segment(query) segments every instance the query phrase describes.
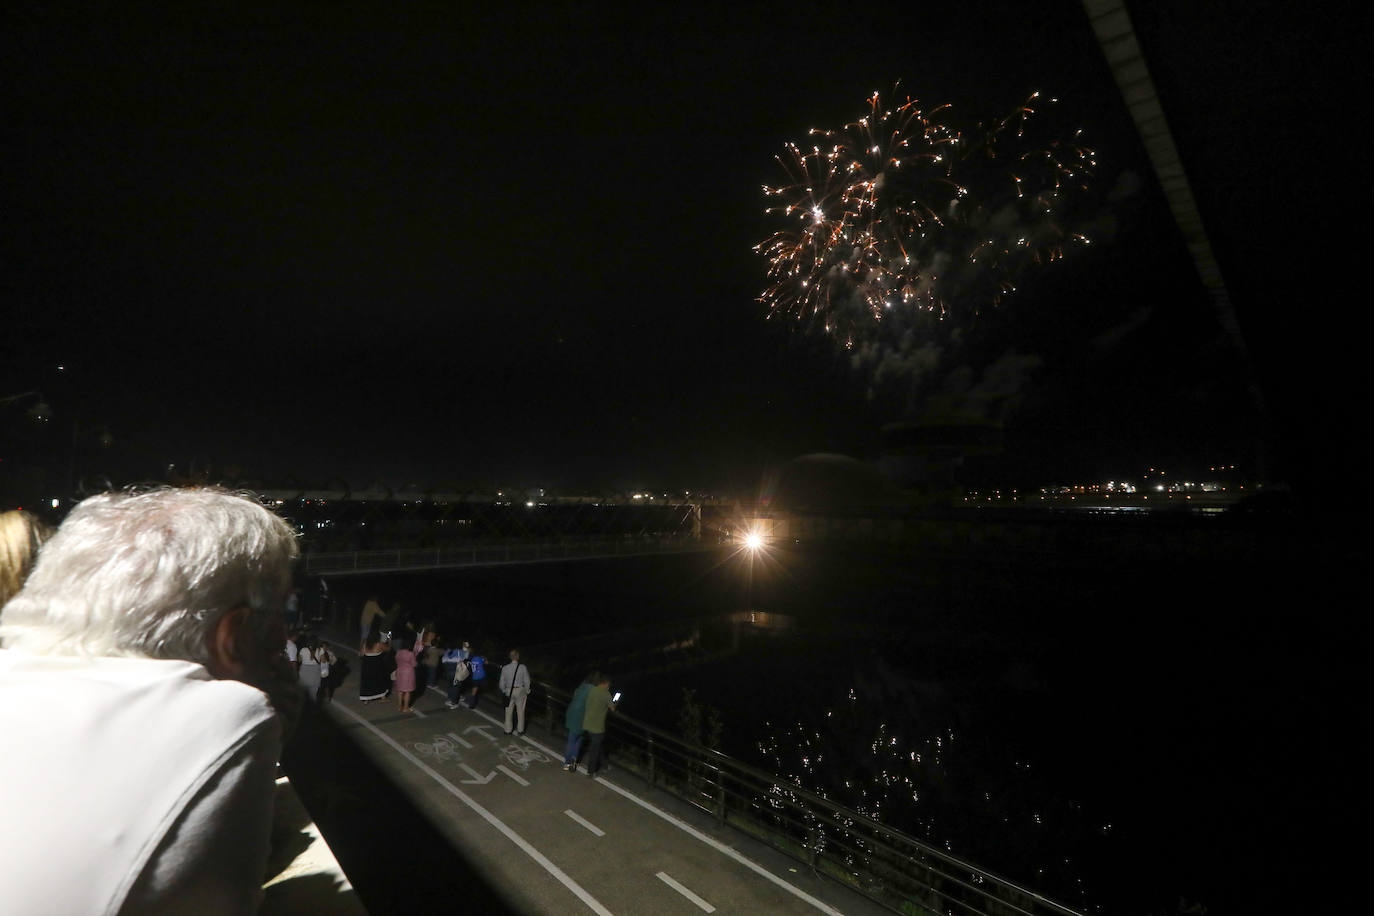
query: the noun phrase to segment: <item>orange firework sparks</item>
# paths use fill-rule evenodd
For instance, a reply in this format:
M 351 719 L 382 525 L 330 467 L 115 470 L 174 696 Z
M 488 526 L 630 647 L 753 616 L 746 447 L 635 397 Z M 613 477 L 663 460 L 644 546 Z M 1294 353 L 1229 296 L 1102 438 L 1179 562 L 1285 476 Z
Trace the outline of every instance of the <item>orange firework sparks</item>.
M 866 323 L 881 322 L 892 309 L 922 310 L 936 316 L 978 313 L 1015 289 L 1015 279 L 1029 267 L 1061 258 L 1066 243 L 1087 243 L 1086 236 L 1063 227 L 1094 172 L 1093 152 L 1078 142 L 1045 134 L 1037 117 L 1038 92 L 1000 120 L 961 130 L 952 123 L 949 104 L 924 111 L 914 99 L 887 109 L 876 91 L 868 100 L 869 113 L 835 131 L 812 129 L 809 150 L 789 142 L 778 159 L 788 179 L 781 187 L 764 187 L 764 196 L 779 201 L 765 211 L 783 218 L 788 225 L 754 248 L 767 259 L 769 284 L 760 297 L 772 314 L 818 323 L 848 340 Z

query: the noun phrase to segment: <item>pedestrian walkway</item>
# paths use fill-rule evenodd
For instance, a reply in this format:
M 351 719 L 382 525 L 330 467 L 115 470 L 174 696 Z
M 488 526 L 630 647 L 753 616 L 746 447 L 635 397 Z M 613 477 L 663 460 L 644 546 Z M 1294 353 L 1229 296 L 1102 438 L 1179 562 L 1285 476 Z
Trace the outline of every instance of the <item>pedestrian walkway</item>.
M 489 699 L 477 709 L 445 709 L 442 692 L 433 687 L 414 703 L 415 712 L 402 714 L 390 702 L 363 704 L 356 699 L 356 680 L 351 680 L 328 707 L 330 715 L 387 777 L 418 805 L 437 832 L 490 882 L 510 911 L 525 913 L 671 914 L 683 913 L 875 914 L 886 911 L 846 888 L 822 878 L 690 806 L 657 792 L 641 798 L 642 780 L 614 771 L 593 778 L 561 769 L 562 736 L 547 734 L 532 724 L 526 736 L 504 734 L 498 706 Z

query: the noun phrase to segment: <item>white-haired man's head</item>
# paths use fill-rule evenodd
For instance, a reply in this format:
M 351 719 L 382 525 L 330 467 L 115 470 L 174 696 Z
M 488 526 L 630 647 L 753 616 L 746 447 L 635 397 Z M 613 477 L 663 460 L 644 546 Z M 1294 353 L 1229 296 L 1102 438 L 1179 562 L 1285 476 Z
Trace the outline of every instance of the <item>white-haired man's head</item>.
M 298 549 L 290 526 L 252 500 L 217 488 L 161 489 L 135 494 L 104 494 L 84 500 L 70 514 L 44 548 L 21 592 L 7 604 L 0 619 L 0 645 L 27 653 L 53 655 L 124 656 L 190 660 L 204 664 L 217 676 L 252 680 L 251 673 L 270 662 L 255 657 L 273 641 L 272 632 L 282 626 L 282 605 Z

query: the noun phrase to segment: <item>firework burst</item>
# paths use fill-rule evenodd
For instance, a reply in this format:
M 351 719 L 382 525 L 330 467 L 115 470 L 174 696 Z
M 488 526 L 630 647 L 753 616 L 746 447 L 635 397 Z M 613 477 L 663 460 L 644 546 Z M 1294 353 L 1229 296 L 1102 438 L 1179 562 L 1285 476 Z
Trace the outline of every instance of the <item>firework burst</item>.
M 769 285 L 760 297 L 771 313 L 818 324 L 853 346 L 855 335 L 899 311 L 940 317 L 974 315 L 1001 302 L 1028 268 L 1062 257 L 1067 246 L 1090 240 L 1066 227 L 1094 172 L 1094 153 L 1073 138 L 1049 135 L 1037 111 L 1055 100 L 1041 100 L 1037 92 L 1002 119 L 961 129 L 951 122 L 951 105 L 924 111 L 914 99 L 888 109 L 876 91 L 869 99 L 869 113 L 836 131 L 812 130 L 810 145 L 788 144 L 778 159 L 787 175 L 786 185 L 764 188 L 765 197 L 779 201 L 765 211 L 786 218 L 788 225 L 754 248 L 768 260 Z

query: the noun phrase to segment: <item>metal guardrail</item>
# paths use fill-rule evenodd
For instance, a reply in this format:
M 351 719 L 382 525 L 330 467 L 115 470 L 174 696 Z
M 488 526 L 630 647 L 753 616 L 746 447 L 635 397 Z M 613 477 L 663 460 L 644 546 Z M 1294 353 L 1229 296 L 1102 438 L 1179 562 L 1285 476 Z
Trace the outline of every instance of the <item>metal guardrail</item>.
M 933 916 L 1083 916 L 1075 910 L 990 873 L 919 840 L 801 788 L 781 781 L 776 775 L 708 749 L 686 743 L 674 735 L 616 712 L 607 719 L 607 743 L 616 767 L 635 772 L 652 788 L 670 793 L 828 877 L 838 881 L 896 913 Z M 530 699 L 530 716 L 542 719 L 553 734 L 566 732 L 561 726 L 571 694 L 550 684 L 538 681 Z
M 535 541 L 514 540 L 497 543 L 460 544 L 422 548 L 401 548 L 346 552 L 306 553 L 302 558 L 305 574 L 311 576 L 334 576 L 389 572 L 401 572 L 477 566 L 487 566 L 580 559 L 624 557 L 652 553 L 700 551 L 719 547 L 715 543 L 678 537 L 651 537 L 618 539 Z

